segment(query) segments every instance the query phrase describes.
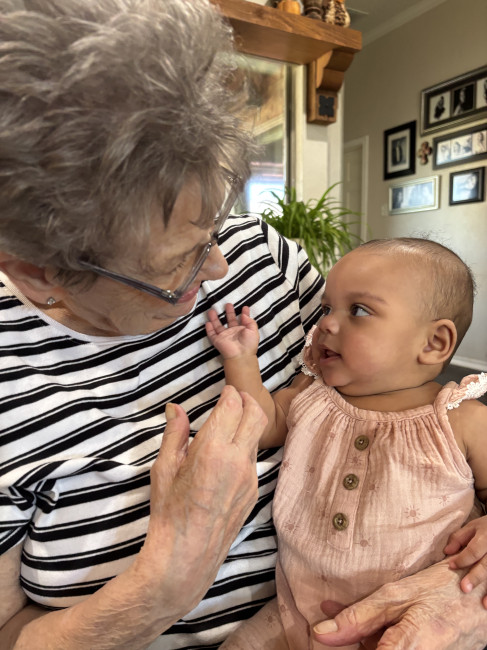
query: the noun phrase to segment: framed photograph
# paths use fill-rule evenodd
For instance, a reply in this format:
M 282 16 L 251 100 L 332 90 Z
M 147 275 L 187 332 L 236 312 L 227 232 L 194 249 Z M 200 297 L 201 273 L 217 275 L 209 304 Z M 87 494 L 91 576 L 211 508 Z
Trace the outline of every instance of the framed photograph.
M 450 173 L 449 204 L 452 205 L 484 201 L 485 186 L 484 182 L 485 178 L 485 167 L 471 169 Z
M 480 119 L 485 113 L 487 116 L 487 65 L 421 91 L 421 136 L 454 125 Z
M 384 131 L 384 180 L 411 174 L 415 173 L 416 128 L 416 122 L 414 121 Z
M 439 176 L 431 176 L 395 184 L 389 187 L 389 211 L 390 215 L 438 209 L 439 205 Z
M 473 162 L 487 158 L 487 123 L 439 137 L 433 139 L 433 169 Z

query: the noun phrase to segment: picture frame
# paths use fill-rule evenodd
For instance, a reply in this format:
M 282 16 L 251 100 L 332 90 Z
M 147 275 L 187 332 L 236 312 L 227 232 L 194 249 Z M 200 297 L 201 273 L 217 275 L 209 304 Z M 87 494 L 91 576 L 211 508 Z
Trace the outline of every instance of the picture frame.
M 480 119 L 487 114 L 487 66 L 483 66 L 472 71 L 435 85 L 421 91 L 421 114 L 420 127 L 422 136 L 432 132 L 471 121 Z
M 453 205 L 485 201 L 485 167 L 479 167 L 450 173 L 449 194 L 449 205 Z
M 416 133 L 416 121 L 412 121 L 384 131 L 384 180 L 409 175 L 415 173 Z
M 398 214 L 425 211 L 438 209 L 439 205 L 439 176 L 424 177 L 391 185 L 389 188 L 389 214 L 393 215 Z
M 487 158 L 487 122 L 464 130 L 451 133 L 433 139 L 432 145 L 433 151 L 433 160 L 432 165 L 433 169 L 437 169 L 450 166 L 457 166 L 461 164 L 475 162 Z

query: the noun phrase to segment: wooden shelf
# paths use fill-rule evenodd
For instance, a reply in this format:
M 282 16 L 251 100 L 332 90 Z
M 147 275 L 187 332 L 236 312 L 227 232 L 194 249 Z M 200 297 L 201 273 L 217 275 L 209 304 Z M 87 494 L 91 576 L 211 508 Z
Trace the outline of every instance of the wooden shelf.
M 328 123 L 336 120 L 336 95 L 343 82 L 344 74 L 351 63 L 356 52 L 360 51 L 362 43 L 361 33 L 355 30 L 331 25 L 306 17 L 292 14 L 244 0 L 211 0 L 217 5 L 233 27 L 236 37 L 236 46 L 240 52 L 290 63 L 308 65 L 308 122 Z

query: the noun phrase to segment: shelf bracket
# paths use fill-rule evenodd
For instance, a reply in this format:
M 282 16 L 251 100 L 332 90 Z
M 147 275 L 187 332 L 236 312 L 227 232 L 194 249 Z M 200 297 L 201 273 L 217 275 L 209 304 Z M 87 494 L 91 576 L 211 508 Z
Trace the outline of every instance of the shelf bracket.
M 338 105 L 338 92 L 343 84 L 345 72 L 352 62 L 354 53 L 336 49 L 325 54 L 308 64 L 307 95 L 307 123 L 328 124 L 336 121 Z
M 234 30 L 236 46 L 239 51 L 249 54 L 295 64 L 308 65 L 308 82 L 307 121 L 313 123 L 326 124 L 336 121 L 338 91 L 343 84 L 344 74 L 350 65 L 356 52 L 360 51 L 362 44 L 361 33 L 355 30 L 332 25 L 300 15 L 290 14 L 272 7 L 265 6 L 245 0 L 212 0 L 231 24 Z

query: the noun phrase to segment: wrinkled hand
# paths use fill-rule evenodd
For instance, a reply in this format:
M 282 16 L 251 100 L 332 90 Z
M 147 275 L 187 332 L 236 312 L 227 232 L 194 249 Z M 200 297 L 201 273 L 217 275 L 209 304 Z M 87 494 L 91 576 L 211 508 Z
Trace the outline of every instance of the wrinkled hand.
M 160 605 L 175 613 L 176 620 L 196 606 L 211 585 L 232 543 L 257 500 L 257 486 L 256 463 L 258 441 L 266 425 L 266 417 L 256 401 L 245 393 L 239 394 L 232 386 L 225 386 L 217 405 L 190 445 L 188 445 L 189 421 L 181 406 L 170 404 L 166 407 L 167 424 L 159 454 L 151 470 L 151 490 L 150 519 L 146 541 L 137 558 L 140 579 L 149 583 L 150 590 L 160 598 Z
M 227 324 L 226 326 L 221 323 L 215 310 L 213 309 L 209 310 L 208 315 L 209 319 L 206 324 L 206 330 L 208 338 L 225 359 L 229 359 L 244 355 L 253 355 L 257 353 L 259 338 L 257 323 L 250 316 L 250 309 L 246 305 L 242 309 L 240 321 L 236 315 L 233 304 L 226 304 L 225 309 Z
M 382 587 L 366 598 L 340 612 L 334 619 L 320 623 L 314 629 L 316 639 L 329 646 L 338 647 L 364 640 L 383 628 L 386 628 L 377 644 L 378 650 L 481 650 L 486 646 L 487 633 L 487 612 L 481 605 L 482 588 L 478 587 L 466 595 L 459 590 L 460 579 L 464 572 L 449 570 L 448 560 L 444 560 L 418 573 Z M 365 647 L 369 647 L 367 642 L 363 641 Z
M 484 516 L 471 521 L 450 536 L 447 545 L 444 549 L 444 554 L 451 555 L 457 553 L 462 548 L 464 549 L 455 557 L 450 560 L 449 565 L 450 569 L 463 569 L 468 567 L 472 567 L 460 582 L 460 588 L 466 593 L 468 593 L 479 584 L 483 583 L 484 594 L 487 592 L 487 516 Z M 487 595 L 484 595 L 482 600 L 484 606 L 487 610 Z

